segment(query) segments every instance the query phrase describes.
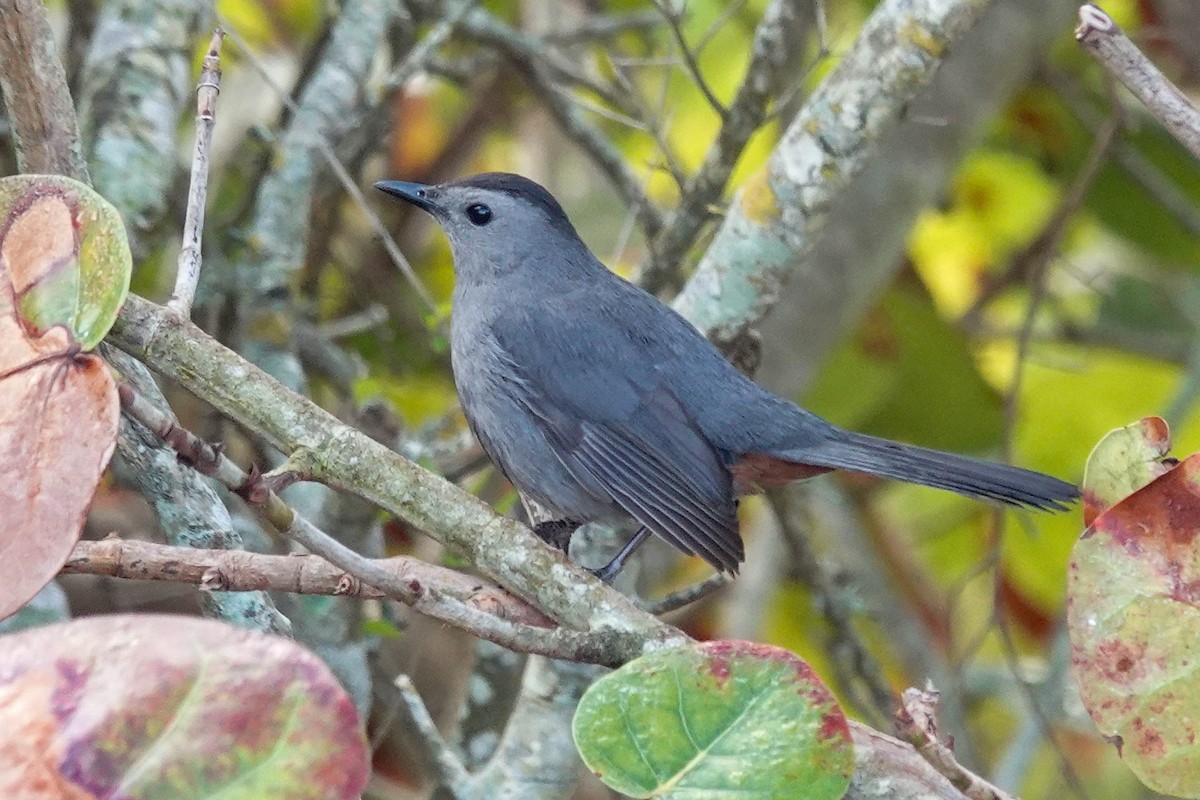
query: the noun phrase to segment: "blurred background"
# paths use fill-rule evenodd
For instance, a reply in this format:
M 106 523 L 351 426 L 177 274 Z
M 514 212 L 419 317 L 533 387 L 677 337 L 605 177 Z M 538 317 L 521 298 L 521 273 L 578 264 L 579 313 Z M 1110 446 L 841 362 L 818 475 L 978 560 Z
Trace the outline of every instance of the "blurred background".
M 489 169 L 523 173 L 555 193 L 589 245 L 614 270 L 670 299 L 689 276 L 736 188 L 765 164 L 783 128 L 856 38 L 874 2 L 531 0 L 483 3 L 464 13 L 454 1 L 222 0 L 216 3 L 67 0 L 52 6 L 97 188 L 126 214 L 135 254 L 134 291 L 160 302 L 170 294 L 187 190 L 196 74 L 214 23 L 226 26 L 197 323 L 299 391 L 503 510 L 515 496 L 471 441 L 456 406 L 446 343 L 453 277 L 448 245 L 430 220 L 367 189 L 380 178 L 435 182 Z M 1013 462 L 1078 482 L 1090 449 L 1106 431 L 1155 413 L 1170 420 L 1178 456 L 1200 448 L 1200 168 L 1073 40 L 1076 4 L 1054 0 L 993 0 L 852 187 L 837 198 L 827 223 L 749 346 L 757 380 L 839 424 L 876 435 Z M 1005 513 L 946 493 L 838 474 L 742 503 L 748 559 L 739 581 L 670 616 L 694 636 L 768 640 L 809 659 L 855 717 L 888 731 L 889 693 L 930 680 L 942 692 L 941 721 L 963 763 L 1023 797 L 1151 798 L 1092 727 L 1072 688 L 1063 622 L 1068 554 L 1081 529 L 1079 514 Z M 275 599 L 302 639 L 328 659 L 369 715 L 377 766 L 370 798 L 427 797 L 432 785 L 408 737 L 390 681 L 400 671 L 412 676 L 437 720 L 475 766 L 491 756 L 518 684 L 521 659 L 384 603 L 284 596 Z M 653 213 L 669 221 L 735 106 L 757 46 L 770 48 L 766 95 L 728 155 L 729 179 L 701 209 L 702 225 L 665 263 L 656 263 Z M 1185 0 L 1110 0 L 1103 6 L 1185 93 L 1200 87 L 1200 8 Z M 404 553 L 455 563 L 417 530 L 318 487 L 294 486 L 290 500 L 367 554 Z M 188 588 L 77 576 L 61 580 L 72 614 L 163 608 L 199 612 L 204 599 Z M 164 538 L 155 515 L 120 462 L 93 507 L 88 535 Z M 163 386 L 184 423 L 244 464 L 275 464 L 280 457 L 173 386 Z M 707 577 L 708 568 L 660 546 L 633 567 L 626 587 L 652 598 Z M 232 498 L 233 527 L 251 548 L 275 548 Z M 770 5 L 789 9 L 782 35 L 764 44 L 756 35 Z M 510 691 L 481 698 L 471 691 L 482 674 Z M 389 255 L 373 224 L 395 239 L 407 265 Z M 332 152 L 365 204 L 327 166 Z M 600 784 L 582 783 L 577 797 L 607 797 Z M 0 168 L 14 173 L 11 142 L 4 144 Z

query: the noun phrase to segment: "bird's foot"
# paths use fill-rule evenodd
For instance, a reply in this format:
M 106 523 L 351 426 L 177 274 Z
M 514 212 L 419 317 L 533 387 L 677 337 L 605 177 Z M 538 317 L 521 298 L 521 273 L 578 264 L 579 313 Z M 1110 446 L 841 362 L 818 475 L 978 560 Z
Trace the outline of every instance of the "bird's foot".
M 649 536 L 651 532 L 649 528 L 642 526 L 637 531 L 607 565 L 597 569 L 588 569 L 589 572 L 603 582 L 610 583 L 622 569 L 628 559 L 634 552 Z

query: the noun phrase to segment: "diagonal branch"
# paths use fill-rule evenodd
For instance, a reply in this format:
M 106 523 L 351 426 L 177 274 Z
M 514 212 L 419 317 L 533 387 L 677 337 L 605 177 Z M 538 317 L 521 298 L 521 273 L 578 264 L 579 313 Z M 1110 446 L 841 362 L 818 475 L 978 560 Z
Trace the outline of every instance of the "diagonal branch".
M 749 140 L 766 119 L 769 101 L 777 87 L 780 73 L 801 38 L 800 24 L 802 17 L 799 0 L 772 0 L 755 32 L 749 64 L 743 81 L 722 119 L 722 125 L 701 166 L 685 187 L 676 213 L 655 244 L 653 258 L 644 265 L 639 283 L 649 291 L 656 293 L 664 288 L 674 288 L 679 279 L 681 262 L 712 215 L 710 208 L 719 201 L 737 161 Z
M 792 121 L 767 164 L 740 190 L 715 238 L 677 300 L 674 307 L 717 342 L 734 341 L 742 331 L 758 323 L 775 302 L 784 277 L 804 262 L 815 236 L 828 222 L 832 203 L 866 167 L 886 136 L 898 126 L 905 108 L 938 69 L 948 49 L 973 25 L 990 0 L 885 0 L 876 7 L 853 46 Z
M 1113 76 L 1135 95 L 1145 106 L 1194 157 L 1200 158 L 1200 112 L 1177 87 L 1168 80 L 1125 34 L 1112 18 L 1098 7 L 1089 3 L 1080 7 L 1076 38 L 1104 67 Z

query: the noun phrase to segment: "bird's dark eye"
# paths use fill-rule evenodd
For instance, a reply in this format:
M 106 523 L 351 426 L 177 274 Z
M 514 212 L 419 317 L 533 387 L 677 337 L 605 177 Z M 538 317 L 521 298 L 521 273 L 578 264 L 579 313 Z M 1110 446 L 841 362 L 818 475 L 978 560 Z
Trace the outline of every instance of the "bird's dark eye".
M 476 203 L 467 207 L 465 212 L 470 222 L 477 226 L 482 226 L 487 224 L 492 220 L 493 216 L 492 211 L 488 205 L 480 203 Z

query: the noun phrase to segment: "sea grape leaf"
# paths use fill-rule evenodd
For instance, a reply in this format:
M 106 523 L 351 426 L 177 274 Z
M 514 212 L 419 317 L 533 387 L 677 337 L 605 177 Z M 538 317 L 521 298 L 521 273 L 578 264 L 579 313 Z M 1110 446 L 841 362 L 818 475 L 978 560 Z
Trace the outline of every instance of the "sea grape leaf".
M 1099 512 L 1073 549 L 1068 576 L 1068 618 L 1073 664 L 1083 702 L 1099 729 L 1116 744 L 1124 761 L 1146 785 L 1159 792 L 1185 797 L 1200 797 L 1200 744 L 1196 742 L 1194 720 L 1200 717 L 1200 549 L 1195 539 L 1200 531 L 1200 455 L 1193 455 L 1173 468 L 1161 459 L 1169 443 L 1161 420 L 1152 418 L 1113 432 L 1096 448 L 1088 465 L 1084 491 Z M 1133 493 L 1119 499 L 1115 496 L 1126 488 Z
M 0 637 L 0 796 L 44 798 L 223 798 L 231 800 L 277 797 L 293 800 L 359 797 L 368 775 L 368 744 L 351 700 L 321 660 L 292 641 L 209 620 L 162 615 L 119 615 L 91 617 Z M 53 788 L 40 796 L 28 791 L 34 784 Z
M 12 614 L 37 593 L 61 568 L 79 537 L 88 506 L 115 446 L 120 407 L 114 382 L 103 360 L 85 352 L 105 334 L 127 293 L 130 259 L 123 228 L 115 211 L 88 187 L 68 179 L 50 176 L 17 176 L 0 179 L 0 500 L 5 524 L 0 527 L 0 619 Z
M 1170 433 L 1166 421 L 1160 417 L 1152 416 L 1113 431 L 1103 437 L 1093 450 L 1087 461 L 1082 486 L 1085 525 L 1091 525 L 1099 514 L 1167 471 L 1171 467 L 1163 462 L 1170 447 Z
M 611 788 L 636 798 L 674 798 L 735 795 L 748 800 L 795 798 L 798 786 L 807 800 L 836 800 L 846 792 L 855 762 L 847 721 L 829 690 L 800 658 L 778 647 L 741 641 L 715 641 L 649 654 L 598 680 L 583 696 L 573 721 L 574 740 L 587 766 Z
M 35 337 L 58 325 L 66 327 L 82 351 L 92 350 L 109 330 L 128 293 L 132 261 L 123 222 L 115 208 L 89 186 L 63 176 L 18 175 L 0 179 L 0 259 L 21 320 Z

